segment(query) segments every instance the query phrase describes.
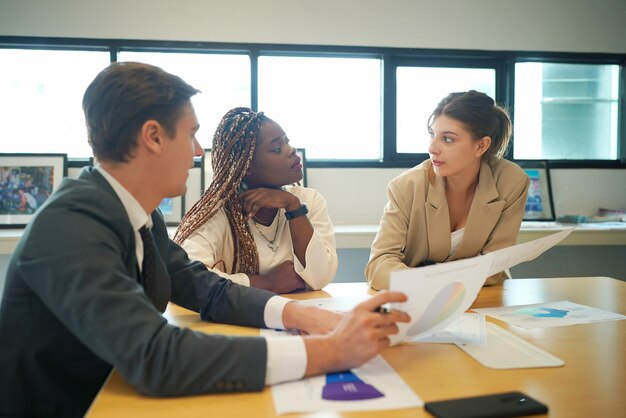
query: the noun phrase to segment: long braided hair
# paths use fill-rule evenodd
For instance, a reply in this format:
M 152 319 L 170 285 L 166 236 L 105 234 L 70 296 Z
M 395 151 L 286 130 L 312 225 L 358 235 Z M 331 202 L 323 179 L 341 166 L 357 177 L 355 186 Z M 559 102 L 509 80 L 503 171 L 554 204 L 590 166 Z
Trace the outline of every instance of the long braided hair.
M 261 112 L 255 112 L 245 107 L 237 107 L 227 112 L 220 122 L 213 138 L 211 163 L 214 175 L 209 187 L 181 220 L 174 237 L 175 241 L 180 244 L 198 228 L 209 220 L 223 207 L 230 225 L 234 246 L 234 255 L 231 273 L 240 272 L 247 274 L 259 274 L 259 258 L 255 242 L 243 209 L 242 203 L 238 195 L 242 181 L 245 176 L 254 154 L 261 125 L 269 119 Z

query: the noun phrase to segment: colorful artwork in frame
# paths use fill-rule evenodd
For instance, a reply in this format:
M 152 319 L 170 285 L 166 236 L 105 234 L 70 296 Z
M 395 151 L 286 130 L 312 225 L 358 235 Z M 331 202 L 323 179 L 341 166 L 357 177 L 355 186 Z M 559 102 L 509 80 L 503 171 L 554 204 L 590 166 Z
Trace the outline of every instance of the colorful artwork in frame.
M 14 228 L 26 226 L 34 216 L 37 211 L 60 185 L 62 180 L 67 174 L 67 154 L 0 154 L 0 228 Z

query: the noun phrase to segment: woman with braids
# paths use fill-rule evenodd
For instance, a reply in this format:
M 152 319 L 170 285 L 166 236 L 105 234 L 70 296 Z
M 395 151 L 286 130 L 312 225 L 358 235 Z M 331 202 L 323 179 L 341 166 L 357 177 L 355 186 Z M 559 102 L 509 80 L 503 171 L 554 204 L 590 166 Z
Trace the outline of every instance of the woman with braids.
M 391 181 L 388 188 L 388 199 L 378 233 L 373 243 L 365 273 L 368 283 L 375 289 L 389 288 L 389 275 L 393 271 L 429 264 L 467 258 L 513 245 L 516 241 L 524 212 L 529 184 L 529 179 L 519 166 L 502 158 L 507 148 L 512 128 L 508 114 L 486 94 L 473 91 L 450 94 L 441 101 L 428 119 L 428 128 L 431 139 L 428 150 L 430 159 L 407 171 Z M 496 284 L 502 281 L 502 272 L 488 278 L 486 284 Z
M 280 294 L 304 288 L 321 289 L 333 279 L 337 268 L 337 259 L 334 232 L 323 197 L 315 190 L 295 185 L 303 178 L 302 163 L 281 127 L 262 113 L 245 108 L 235 108 L 226 113 L 215 132 L 212 151 L 213 180 L 201 198 L 184 216 L 174 238 L 187 252 L 191 258 L 202 261 L 210 270 L 239 284 L 267 289 Z

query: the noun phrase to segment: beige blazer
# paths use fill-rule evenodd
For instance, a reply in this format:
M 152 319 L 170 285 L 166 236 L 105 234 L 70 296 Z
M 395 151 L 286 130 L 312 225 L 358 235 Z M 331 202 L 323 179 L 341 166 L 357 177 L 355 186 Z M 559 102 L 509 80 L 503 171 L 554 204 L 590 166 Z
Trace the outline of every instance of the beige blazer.
M 451 231 L 444 179 L 435 175 L 434 184 L 429 183 L 430 159 L 392 179 L 388 187 L 388 202 L 385 207 L 379 230 L 372 245 L 369 261 L 365 269 L 365 275 L 370 286 L 376 289 L 388 289 L 390 272 L 414 267 L 427 260 L 441 262 L 467 258 L 499 249 L 515 244 L 524 213 L 530 179 L 521 168 L 508 160 L 498 159 L 481 165 L 478 184 L 466 224 L 463 239 L 457 250 L 450 255 L 451 241 Z M 499 273 L 487 279 L 487 284 L 498 284 L 504 279 Z

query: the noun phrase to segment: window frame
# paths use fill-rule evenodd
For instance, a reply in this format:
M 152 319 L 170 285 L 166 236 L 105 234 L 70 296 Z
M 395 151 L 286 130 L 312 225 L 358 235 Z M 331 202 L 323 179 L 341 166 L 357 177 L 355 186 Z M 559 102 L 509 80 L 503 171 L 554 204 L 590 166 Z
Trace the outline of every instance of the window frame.
M 509 107 L 513 124 L 515 124 L 515 110 L 513 104 L 515 100 L 515 64 L 530 62 L 539 63 L 572 64 L 613 65 L 619 65 L 618 110 L 618 124 L 617 128 L 618 152 L 618 159 L 610 160 L 542 159 L 548 162 L 551 169 L 566 168 L 626 168 L 626 83 L 624 79 L 626 75 L 626 54 L 593 54 L 529 52 L 522 52 L 516 54 L 511 61 L 511 79 L 509 87 Z M 513 135 L 510 148 L 512 151 L 515 138 Z
M 303 46 L 297 45 L 282 46 L 272 45 L 270 48 L 266 46 L 258 49 L 254 52 L 253 77 L 253 104 L 252 109 L 258 112 L 258 58 L 265 56 L 276 57 L 337 58 L 366 59 L 379 59 L 381 62 L 381 78 L 380 82 L 381 102 L 381 110 L 382 114 L 380 119 L 381 127 L 381 140 L 380 145 L 383 149 L 381 151 L 381 159 L 363 160 L 358 160 L 354 159 L 348 160 L 335 159 L 329 160 L 313 159 L 307 160 L 308 167 L 331 168 L 374 167 L 380 167 L 384 160 L 384 129 L 385 124 L 384 115 L 384 65 L 385 61 L 382 53 L 363 47 L 349 47 L 353 52 L 347 52 L 345 48 L 339 47 L 313 47 L 309 50 L 304 50 Z
M 397 162 L 404 167 L 411 167 L 429 158 L 428 153 L 397 153 L 396 127 L 397 109 L 396 84 L 395 75 L 398 67 L 445 68 L 490 69 L 495 70 L 495 78 L 496 102 L 503 103 L 507 99 L 501 95 L 507 91 L 500 86 L 506 86 L 506 81 L 503 79 L 507 72 L 498 69 L 503 65 L 490 56 L 481 53 L 467 54 L 472 51 L 462 51 L 464 58 L 433 55 L 424 55 L 419 57 L 409 56 L 391 56 L 390 61 L 390 67 L 386 75 L 388 79 L 386 84 L 392 93 L 383 97 L 388 102 L 385 106 L 385 119 L 384 123 L 385 131 L 384 139 L 385 143 L 384 148 L 385 152 L 384 159 Z M 425 127 L 427 121 L 423 121 Z
M 481 68 L 494 68 L 496 72 L 496 100 L 508 109 L 514 122 L 515 118 L 514 99 L 515 64 L 519 62 L 535 62 L 618 65 L 620 77 L 618 99 L 618 158 L 614 160 L 549 160 L 550 168 L 626 168 L 626 54 L 549 52 L 535 51 L 501 51 L 343 46 L 228 43 L 154 40 L 62 38 L 54 37 L 0 36 L 0 49 L 27 49 L 108 51 L 112 62 L 116 62 L 119 51 L 177 52 L 207 54 L 244 54 L 250 56 L 251 68 L 250 76 L 251 94 L 250 104 L 254 110 L 258 110 L 258 56 L 284 56 L 366 58 L 381 58 L 382 72 L 381 89 L 382 99 L 381 134 L 382 160 L 307 160 L 308 168 L 409 168 L 429 158 L 427 154 L 397 154 L 395 133 L 396 103 L 395 69 L 400 66 Z M 80 167 L 89 164 L 89 158 L 73 158 L 68 161 L 68 167 Z M 510 150 L 507 158 L 512 159 Z

